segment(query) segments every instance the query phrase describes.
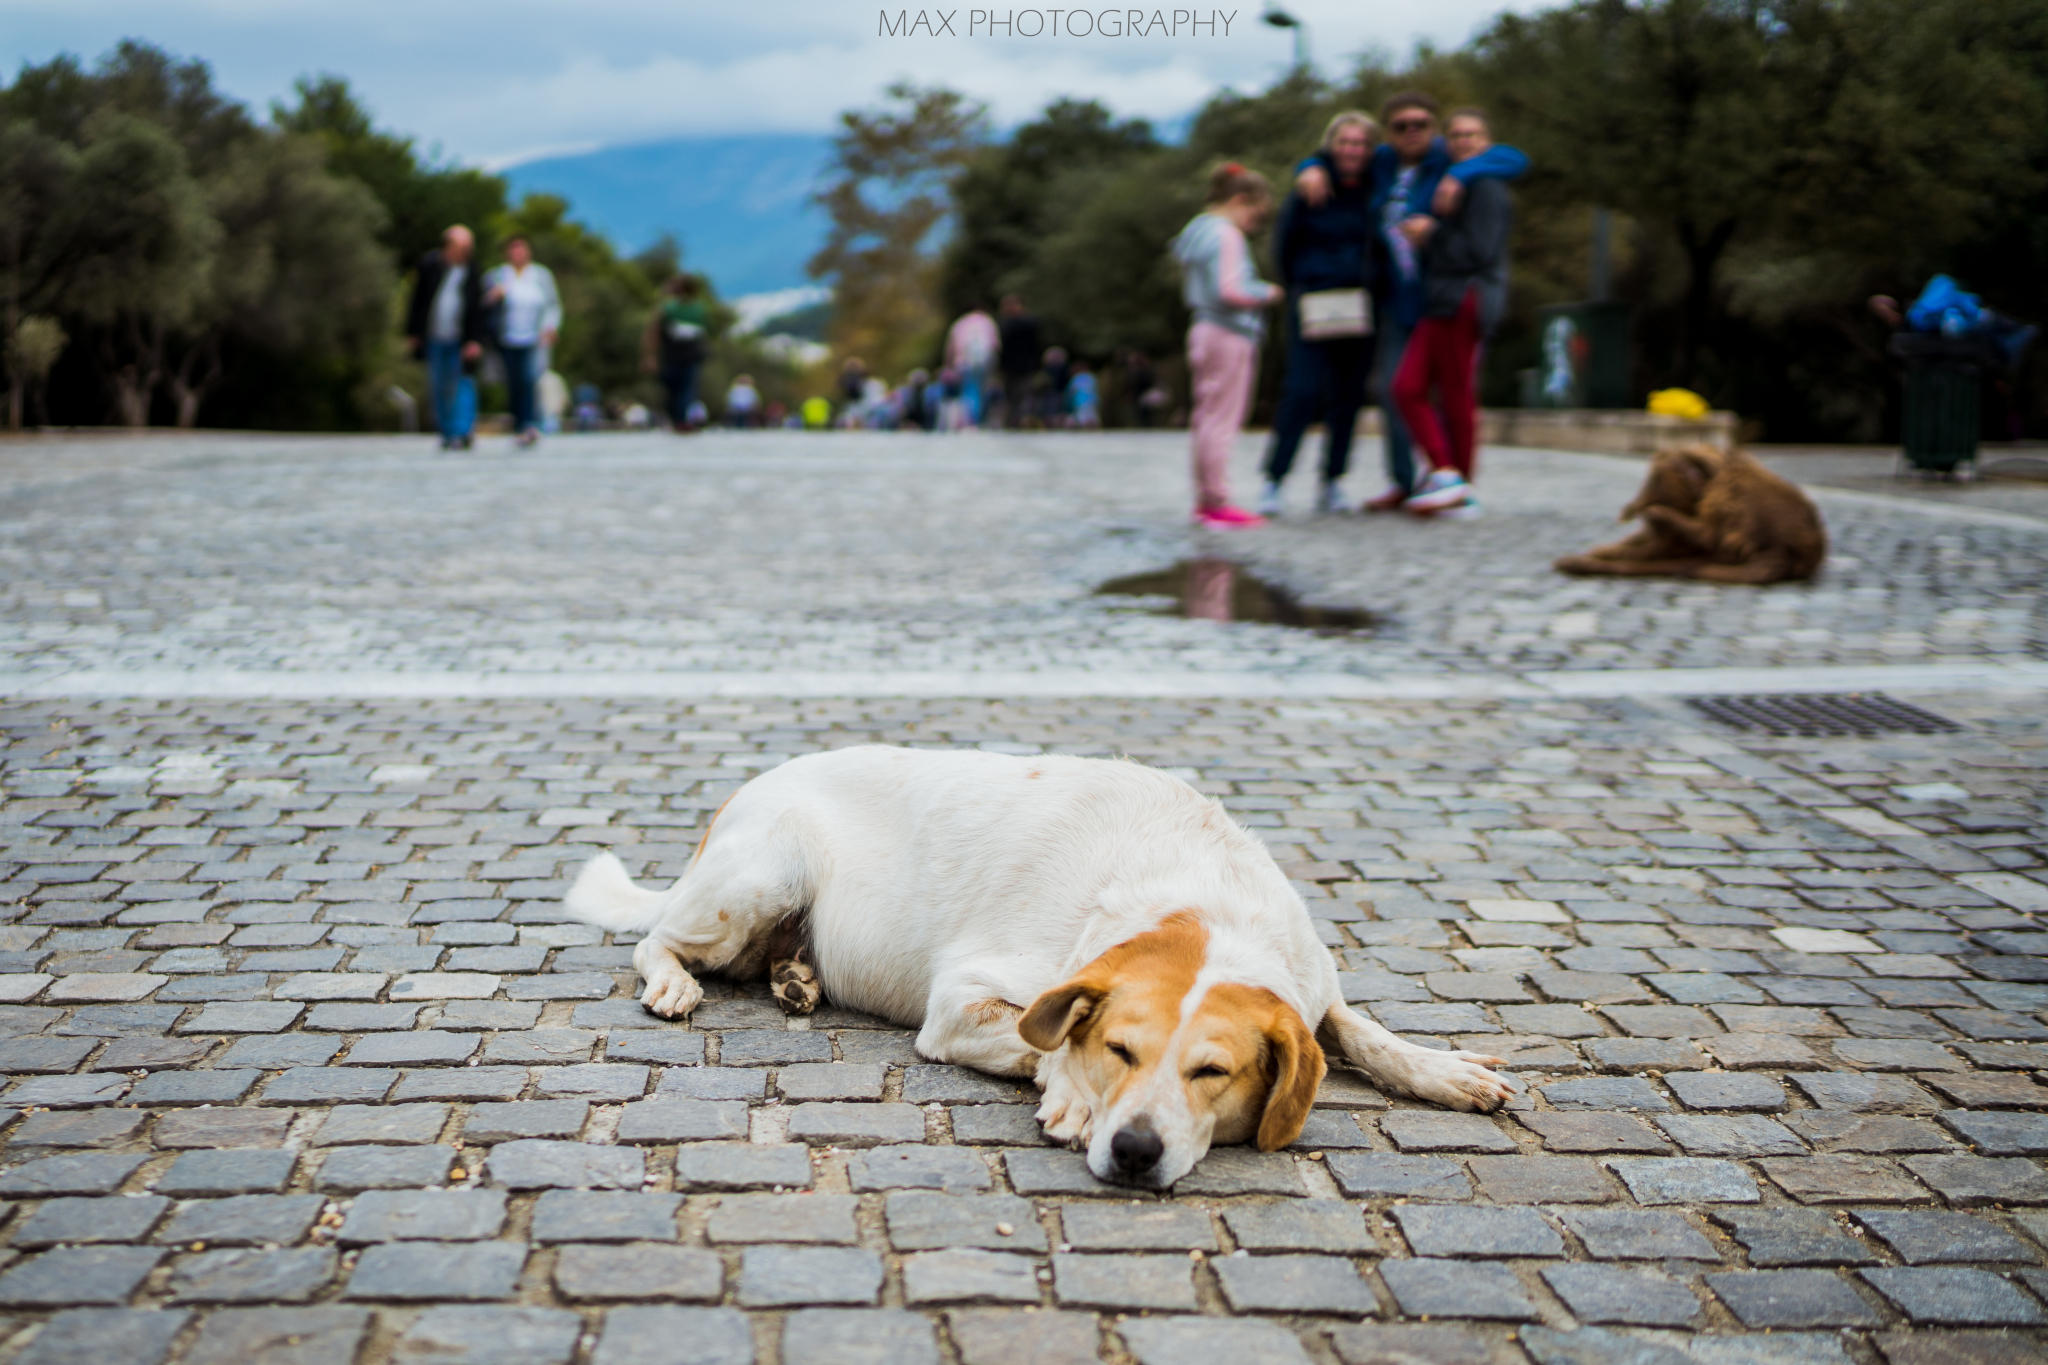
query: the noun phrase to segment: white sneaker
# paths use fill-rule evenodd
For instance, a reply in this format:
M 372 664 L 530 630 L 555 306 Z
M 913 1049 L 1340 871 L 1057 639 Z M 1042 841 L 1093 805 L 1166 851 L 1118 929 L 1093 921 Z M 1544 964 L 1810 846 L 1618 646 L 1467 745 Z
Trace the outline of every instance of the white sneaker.
M 1347 512 L 1349 508 L 1341 487 L 1334 482 L 1322 485 L 1317 499 L 1316 510 L 1322 514 L 1339 514 Z
M 1267 482 L 1262 487 L 1254 509 L 1259 516 L 1270 518 L 1278 518 L 1282 511 L 1280 487 L 1277 483 Z
M 1436 513 L 1437 519 L 1448 520 L 1470 520 L 1477 519 L 1483 515 L 1483 510 L 1477 498 L 1468 496 L 1465 502 Z
M 1432 472 L 1417 493 L 1406 501 L 1404 509 L 1412 513 L 1423 514 L 1438 512 L 1461 505 L 1470 495 L 1469 487 L 1461 476 L 1452 470 L 1440 469 Z

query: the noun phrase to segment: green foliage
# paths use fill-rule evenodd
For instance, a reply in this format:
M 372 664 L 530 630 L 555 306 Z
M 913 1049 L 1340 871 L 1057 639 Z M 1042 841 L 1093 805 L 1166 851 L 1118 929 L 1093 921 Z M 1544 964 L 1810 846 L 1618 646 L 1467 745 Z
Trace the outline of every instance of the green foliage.
M 453 222 L 473 226 L 486 264 L 507 235 L 524 234 L 558 278 L 567 315 L 554 361 L 572 383 L 590 380 L 626 398 L 654 396 L 640 369 L 640 338 L 657 282 L 679 268 L 673 242 L 624 261 L 603 238 L 569 219 L 566 203 L 540 195 L 509 210 L 501 178 L 422 155 L 411 140 L 377 129 L 344 80 L 329 75 L 299 82 L 295 105 L 274 107 L 265 124 L 213 88 L 206 65 L 126 42 L 89 70 L 69 56 L 23 70 L 0 94 L 0 336 L 18 336 L 26 314 L 62 319 L 53 335 L 77 339 L 55 364 L 53 405 L 62 420 L 174 421 L 295 427 L 357 427 L 395 417 L 386 397 L 393 383 L 420 394 L 424 379 L 395 336 L 405 294 L 396 267 L 417 261 Z M 29 389 L 51 370 L 10 364 L 10 417 L 19 424 Z
M 949 319 L 978 307 L 992 309 L 1002 295 L 1018 291 L 1038 298 L 1032 267 L 1048 234 L 1057 231 L 1076 201 L 1075 180 L 1096 184 L 1103 170 L 1126 165 L 1158 149 L 1150 124 L 1138 119 L 1120 123 L 1097 101 L 1062 100 L 1050 104 L 1039 119 L 1022 126 L 1005 142 L 979 150 L 952 183 L 951 194 L 957 221 L 944 255 L 941 282 L 943 309 Z
M 123 424 L 146 425 L 166 396 L 179 424 L 191 426 L 235 355 L 278 351 L 304 367 L 360 371 L 381 341 L 392 267 L 375 239 L 386 218 L 367 190 L 330 172 L 318 143 L 258 126 L 242 107 L 216 92 L 204 63 L 176 61 L 157 49 L 125 42 L 89 72 L 68 56 L 23 71 L 0 95 L 0 235 L 8 322 L 29 310 L 51 314 L 78 344 L 58 366 L 58 407 L 70 421 L 97 417 L 96 388 Z M 15 375 L 9 415 L 19 420 L 23 379 Z
M 1877 437 L 1890 381 L 1862 300 L 1875 289 L 1912 292 L 2014 202 L 2039 202 L 2043 148 L 2041 79 L 2024 74 L 2042 63 L 2042 5 L 2014 0 L 1999 17 L 1966 0 L 1654 0 L 1589 0 L 1552 11 L 1501 18 L 1472 48 L 1475 77 L 1495 107 L 1499 132 L 1529 149 L 1540 170 L 1523 191 L 1523 221 L 1593 203 L 1619 210 L 1633 230 L 1632 268 L 1622 274 L 1623 295 L 1639 309 L 1637 374 L 1643 388 L 1683 382 L 1762 421 L 1771 435 Z M 2004 261 L 1972 282 L 1995 292 Z M 2031 45 L 2012 41 L 2029 26 L 2002 21 L 2031 15 Z
M 316 137 L 326 148 L 329 168 L 369 187 L 387 215 L 378 237 L 407 269 L 437 244 L 450 224 L 466 224 L 479 234 L 481 246 L 491 245 L 484 235 L 508 207 L 504 179 L 476 169 L 440 163 L 438 156 L 421 157 L 412 139 L 377 130 L 345 80 L 332 74 L 298 80 L 294 87 L 298 100 L 296 107 L 272 106 L 272 122 L 285 131 Z
M 1108 113 L 1064 102 L 973 159 L 954 185 L 958 228 L 947 250 L 943 293 L 950 312 L 1008 291 L 1026 296 L 1054 341 L 1098 361 L 1129 345 L 1163 359 L 1178 350 L 1184 320 L 1165 244 L 1195 208 L 1206 168 L 1227 157 L 1266 173 L 1281 191 L 1333 112 L 1359 107 L 1376 117 L 1386 96 L 1410 87 L 1431 91 L 1445 109 L 1475 103 L 1491 110 L 1497 135 L 1530 151 L 1536 167 L 1519 185 L 1511 312 L 1487 349 L 1486 400 L 1516 402 L 1516 369 L 1537 363 L 1537 309 L 1587 297 L 1593 209 L 1615 215 L 1615 285 L 1634 310 L 1637 392 L 1687 382 L 1780 439 L 1875 439 L 1890 426 L 1897 379 L 1863 303 L 1872 291 L 1911 294 L 1937 269 L 1952 272 L 2003 310 L 2040 322 L 2048 284 L 2048 4 L 2041 0 L 1581 0 L 1545 11 L 1501 16 L 1465 50 L 1419 49 L 1406 64 L 1368 53 L 1345 83 L 1330 86 L 1299 70 L 1263 92 L 1217 94 L 1197 113 L 1184 146 L 1160 149 L 1107 137 Z M 2048 414 L 2048 353 L 2034 359 L 2017 397 L 2038 425 Z
M 951 212 L 950 183 L 987 140 L 983 108 L 948 90 L 897 83 L 885 92 L 892 104 L 880 110 L 843 112 L 828 182 L 816 197 L 833 223 L 826 242 L 807 265 L 811 277 L 834 280 L 833 346 L 840 356 L 861 356 L 875 373 L 897 375 L 932 352 L 945 322 L 937 298 L 940 266 L 931 241 Z

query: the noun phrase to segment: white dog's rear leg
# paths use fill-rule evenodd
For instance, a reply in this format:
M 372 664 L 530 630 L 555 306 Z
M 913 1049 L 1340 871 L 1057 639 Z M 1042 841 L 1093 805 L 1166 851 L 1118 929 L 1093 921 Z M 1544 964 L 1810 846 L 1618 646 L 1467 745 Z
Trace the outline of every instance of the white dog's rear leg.
M 735 798 L 705 837 L 698 854 L 682 878 L 661 896 L 644 939 L 634 950 L 634 966 L 646 983 L 642 1004 L 667 1018 L 681 1017 L 695 1008 L 703 993 L 689 971 L 740 968 L 757 973 L 781 942 L 783 931 L 809 903 L 812 894 L 801 827 Z
M 1503 1059 L 1469 1052 L 1437 1050 L 1406 1042 L 1371 1020 L 1338 1003 L 1330 1009 L 1322 1022 L 1338 1043 L 1343 1057 L 1381 1088 L 1455 1109 L 1489 1112 L 1508 1100 L 1513 1092 L 1505 1081 L 1486 1067 L 1504 1065 Z
M 633 964 L 647 986 L 640 1000 L 647 1009 L 666 1018 L 686 1017 L 701 1002 L 703 991 L 676 954 L 653 936 L 642 940 L 634 949 Z

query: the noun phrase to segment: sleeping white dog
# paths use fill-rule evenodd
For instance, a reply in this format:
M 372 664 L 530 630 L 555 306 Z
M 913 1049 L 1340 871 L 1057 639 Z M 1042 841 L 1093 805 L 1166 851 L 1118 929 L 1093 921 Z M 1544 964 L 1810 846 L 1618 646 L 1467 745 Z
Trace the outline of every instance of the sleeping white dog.
M 1378 1087 L 1460 1109 L 1489 1111 L 1510 1097 L 1493 1057 L 1414 1046 L 1344 1005 L 1335 966 L 1298 896 L 1262 844 L 1184 781 L 1133 762 L 866 746 L 799 757 L 746 783 L 715 816 L 687 872 L 665 892 L 640 889 L 610 853 L 587 865 L 565 900 L 570 914 L 607 929 L 645 933 L 634 954 L 647 1008 L 669 1019 L 687 1016 L 703 998 L 692 969 L 769 978 L 785 1011 L 806 1014 L 824 994 L 837 1004 L 918 1028 L 919 1054 L 1005 1076 L 1033 1076 L 1044 1095 L 1037 1117 L 1050 1137 L 1083 1145 L 1094 1176 L 1143 1188 L 1165 1188 L 1187 1173 L 1212 1144 L 1246 1142 L 1275 1151 L 1299 1137 L 1326 1068 L 1315 1028 Z

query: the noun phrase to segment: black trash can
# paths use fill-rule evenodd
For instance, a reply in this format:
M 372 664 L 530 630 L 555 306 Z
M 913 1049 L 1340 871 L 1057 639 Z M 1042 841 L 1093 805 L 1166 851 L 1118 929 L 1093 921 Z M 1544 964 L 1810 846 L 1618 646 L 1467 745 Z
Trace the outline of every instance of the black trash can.
M 1984 369 L 2002 363 L 1997 347 L 1979 337 L 1946 337 L 1938 334 L 1899 332 L 1890 339 L 1889 353 L 1905 362 L 1901 441 L 1906 461 L 1916 469 L 1947 474 L 1977 459 L 1981 412 L 1981 388 Z

